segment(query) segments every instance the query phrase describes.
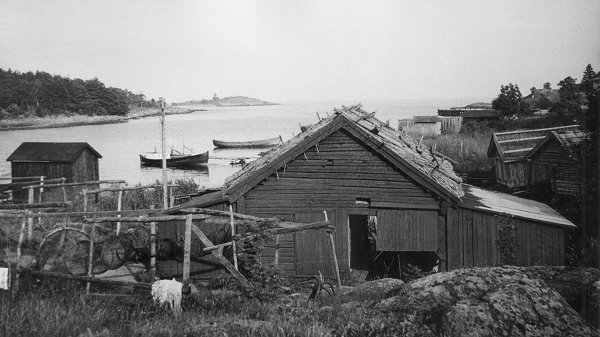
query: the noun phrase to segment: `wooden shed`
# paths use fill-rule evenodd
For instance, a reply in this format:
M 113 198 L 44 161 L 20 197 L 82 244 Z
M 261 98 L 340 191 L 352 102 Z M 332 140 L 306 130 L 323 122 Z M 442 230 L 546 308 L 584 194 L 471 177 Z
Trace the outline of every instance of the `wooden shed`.
M 526 158 L 531 167 L 530 174 L 530 184 L 546 183 L 550 185 L 554 194 L 558 196 L 576 196 L 580 193 L 582 181 L 581 153 L 580 142 L 585 139 L 585 134 L 579 129 L 568 128 L 552 131 L 527 154 Z
M 476 265 L 491 265 L 499 263 L 495 239 L 496 215 L 506 213 L 515 218 L 521 228 L 531 228 L 531 233 L 551 233 L 544 243 L 556 248 L 563 247 L 562 228 L 572 224 L 546 205 L 509 196 L 504 197 L 512 202 L 496 207 L 473 187 L 465 188 L 449 162 L 431 152 L 417 141 L 378 120 L 358 106 L 336 109 L 334 113 L 285 143 L 273 149 L 226 180 L 222 190 L 201 196 L 178 207 L 207 207 L 219 210 L 228 210 L 230 204 L 236 212 L 263 217 L 277 217 L 296 222 L 315 222 L 323 220 L 323 211 L 327 212 L 329 219 L 336 228 L 335 237 L 336 253 L 341 269 L 369 269 L 382 256 L 399 256 L 420 255 L 434 260 L 421 262 L 434 264 L 439 257 L 441 270 Z M 332 257 L 326 238 L 310 231 L 279 237 L 279 268 L 301 275 L 323 272 L 332 275 Z M 546 264 L 563 264 L 562 254 L 558 251 L 550 259 L 534 261 Z M 274 242 L 265 249 L 263 259 L 268 262 L 274 260 Z M 526 239 L 524 246 L 529 246 L 533 241 Z
M 550 128 L 494 133 L 491 138 L 487 153 L 489 158 L 495 158 L 496 181 L 500 184 L 504 185 L 510 188 L 520 188 L 528 185 L 530 176 L 530 168 L 526 158 L 527 154 L 539 143 L 543 141 L 551 131 L 566 130 L 575 130 L 580 127 L 576 125 L 567 126 Z
M 399 130 L 413 133 L 421 135 L 425 135 L 434 136 L 441 135 L 441 130 L 442 130 L 440 117 L 436 116 L 413 116 L 413 119 L 402 119 L 398 121 L 398 128 Z
M 68 143 L 30 142 L 24 142 L 6 159 L 11 162 L 11 169 L 12 177 L 44 176 L 49 179 L 66 177 L 66 182 L 71 182 L 94 181 L 99 180 L 99 170 L 98 159 L 103 157 L 86 142 Z M 12 197 L 18 200 L 26 199 L 26 195 L 21 195 L 20 197 L 18 193 Z

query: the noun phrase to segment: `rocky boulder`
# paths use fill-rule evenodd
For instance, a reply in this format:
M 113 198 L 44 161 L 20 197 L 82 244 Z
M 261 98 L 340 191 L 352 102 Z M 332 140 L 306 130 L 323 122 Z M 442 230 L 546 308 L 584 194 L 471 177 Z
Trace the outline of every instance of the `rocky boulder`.
M 348 295 L 353 296 L 365 298 L 368 297 L 378 297 L 387 294 L 392 291 L 401 288 L 405 284 L 402 280 L 393 278 L 385 278 L 381 279 L 370 281 L 363 283 L 353 288 L 347 292 Z
M 388 314 L 398 322 L 395 327 L 398 333 L 409 336 L 586 336 L 598 334 L 596 330 L 588 326 L 558 292 L 547 286 L 544 281 L 531 278 L 522 268 L 512 267 L 492 267 L 465 269 L 431 275 L 410 283 L 398 290 L 395 295 L 378 303 L 375 307 L 378 311 Z

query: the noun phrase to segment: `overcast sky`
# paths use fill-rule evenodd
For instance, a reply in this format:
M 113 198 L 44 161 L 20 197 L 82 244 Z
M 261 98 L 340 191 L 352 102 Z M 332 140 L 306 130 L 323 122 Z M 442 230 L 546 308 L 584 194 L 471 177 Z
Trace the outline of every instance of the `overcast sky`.
M 590 63 L 600 71 L 600 0 L 580 1 L 321 1 L 198 1 L 146 0 L 126 1 L 88 0 L 54 1 L 0 0 L 0 67 L 26 72 L 40 70 L 59 75 L 87 79 L 96 77 L 107 85 L 144 93 L 149 97 L 164 97 L 170 102 L 212 97 L 215 92 L 220 96 L 242 95 L 278 102 L 293 100 L 386 99 L 475 97 L 495 97 L 501 84 L 517 83 L 525 95 L 531 86 L 541 87 L 548 80 L 555 88 L 557 82 L 568 75 L 580 79 L 586 65 Z

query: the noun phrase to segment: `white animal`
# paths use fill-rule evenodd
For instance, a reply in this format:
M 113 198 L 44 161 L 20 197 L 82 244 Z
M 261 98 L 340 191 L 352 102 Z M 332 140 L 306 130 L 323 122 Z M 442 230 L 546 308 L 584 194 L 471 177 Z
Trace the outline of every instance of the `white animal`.
M 181 311 L 181 306 L 182 290 L 183 284 L 174 279 L 172 280 L 159 280 L 153 283 L 151 287 L 151 292 L 154 302 L 159 304 L 161 306 L 169 306 L 171 310 L 177 313 Z

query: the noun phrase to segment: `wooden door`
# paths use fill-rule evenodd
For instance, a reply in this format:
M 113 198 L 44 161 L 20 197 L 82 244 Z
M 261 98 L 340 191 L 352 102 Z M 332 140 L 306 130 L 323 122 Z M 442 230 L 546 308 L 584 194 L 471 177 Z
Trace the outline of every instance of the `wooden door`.
M 295 237 L 296 259 L 296 273 L 302 275 L 316 275 L 320 272 L 324 275 L 334 275 L 334 265 L 330 242 L 327 233 L 323 230 L 308 230 L 304 231 L 296 232 Z M 308 223 L 316 222 L 325 220 L 323 212 L 302 212 L 300 213 L 295 213 L 295 222 Z

